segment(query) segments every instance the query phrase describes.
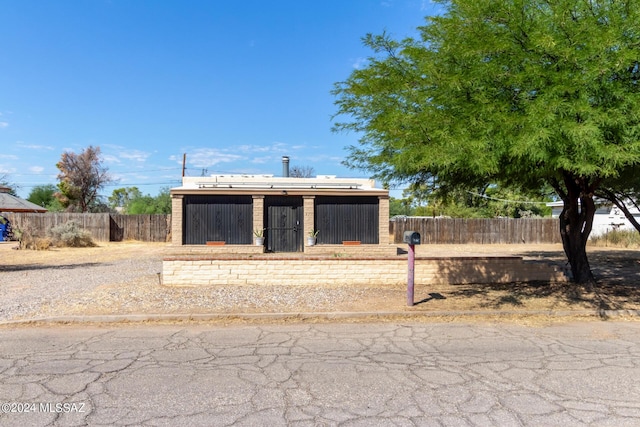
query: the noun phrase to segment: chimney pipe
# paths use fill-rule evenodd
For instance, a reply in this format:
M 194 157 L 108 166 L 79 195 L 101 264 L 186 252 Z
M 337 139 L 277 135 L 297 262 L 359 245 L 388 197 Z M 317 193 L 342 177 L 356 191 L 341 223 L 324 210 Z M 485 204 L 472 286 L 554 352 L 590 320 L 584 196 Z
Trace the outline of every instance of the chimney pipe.
M 289 177 L 289 157 L 287 156 L 283 156 L 282 159 L 282 173 L 283 177 Z

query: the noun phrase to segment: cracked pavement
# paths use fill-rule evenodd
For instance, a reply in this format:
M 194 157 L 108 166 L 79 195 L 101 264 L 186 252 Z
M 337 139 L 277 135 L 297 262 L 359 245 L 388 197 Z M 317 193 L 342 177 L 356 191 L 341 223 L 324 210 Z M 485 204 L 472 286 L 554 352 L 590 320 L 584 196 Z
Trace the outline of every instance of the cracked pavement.
M 23 409 L 17 404 L 37 405 L 28 413 L 1 413 L 1 426 L 106 426 L 259 425 L 282 426 L 393 426 L 580 425 L 611 426 L 640 425 L 640 322 L 589 321 L 532 326 L 496 323 L 352 323 L 256 325 L 137 325 L 114 328 L 65 326 L 0 328 L 0 404 L 14 403 L 14 410 Z M 53 411 L 56 403 L 76 404 L 76 411 Z

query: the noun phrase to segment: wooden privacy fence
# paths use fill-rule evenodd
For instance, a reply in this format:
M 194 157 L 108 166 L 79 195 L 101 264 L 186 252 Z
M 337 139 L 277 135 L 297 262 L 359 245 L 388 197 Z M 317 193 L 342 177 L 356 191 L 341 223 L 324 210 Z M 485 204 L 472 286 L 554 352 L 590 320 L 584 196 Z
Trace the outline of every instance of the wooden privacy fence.
M 507 244 L 530 243 L 561 243 L 558 219 L 550 218 L 539 219 L 529 218 L 466 219 L 454 218 L 406 217 L 396 218 L 390 222 L 390 232 L 394 235 L 394 243 L 401 243 L 403 239 L 403 233 L 410 230 L 420 232 L 422 244 Z
M 549 218 L 541 219 L 461 219 L 455 218 L 401 217 L 390 221 L 390 232 L 394 237 L 394 243 L 402 243 L 403 231 L 410 230 L 420 232 L 423 244 L 465 244 L 469 243 L 482 244 L 561 243 L 558 220 Z M 85 213 L 2 213 L 12 224 L 14 229 L 29 229 L 44 235 L 52 228 L 72 220 L 77 222 L 81 228 L 88 230 L 96 241 L 115 241 L 132 240 L 161 242 L 170 241 L 171 215 L 132 215 Z
M 2 213 L 11 223 L 14 231 L 19 230 L 29 231 L 35 235 L 46 236 L 49 230 L 54 227 L 61 225 L 73 220 L 78 224 L 80 228 L 89 231 L 95 241 L 110 241 L 109 220 L 109 214 L 105 213 L 101 214 L 89 213 Z
M 134 240 L 154 242 L 166 242 L 170 240 L 171 220 L 171 215 L 159 214 L 151 214 L 147 215 L 110 215 L 110 241 Z
M 75 221 L 81 228 L 90 232 L 95 241 L 114 241 L 133 240 L 159 242 L 169 241 L 171 226 L 171 215 L 126 215 L 103 213 L 1 213 L 11 222 L 13 229 L 29 230 L 40 235 L 46 235 L 51 228 L 64 224 L 70 221 Z

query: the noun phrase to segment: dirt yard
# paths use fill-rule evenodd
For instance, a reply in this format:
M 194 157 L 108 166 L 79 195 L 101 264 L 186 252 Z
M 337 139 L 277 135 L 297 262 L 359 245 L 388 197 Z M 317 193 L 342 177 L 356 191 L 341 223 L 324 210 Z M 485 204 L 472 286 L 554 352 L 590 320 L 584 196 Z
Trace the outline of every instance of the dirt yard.
M 294 286 L 234 287 L 220 286 L 175 288 L 162 285 L 160 274 L 163 254 L 168 250 L 166 244 L 154 243 L 126 242 L 122 243 L 103 243 L 93 248 L 56 248 L 46 251 L 14 250 L 15 243 L 0 243 L 0 320 L 9 320 L 70 315 L 132 314 L 204 314 L 219 313 L 231 315 L 239 313 L 366 312 L 419 312 L 444 313 L 473 311 L 490 313 L 498 310 L 513 314 L 537 311 L 640 310 L 640 253 L 636 250 L 594 247 L 588 249 L 593 270 L 599 280 L 598 286 L 590 292 L 579 286 L 563 283 L 521 283 L 486 285 L 451 285 L 417 286 L 415 293 L 416 306 L 406 307 L 406 285 L 372 287 L 368 286 L 354 287 L 331 282 L 320 286 Z M 544 262 L 566 267 L 561 245 L 424 245 L 416 247 L 418 256 L 487 255 L 519 255 L 531 262 Z

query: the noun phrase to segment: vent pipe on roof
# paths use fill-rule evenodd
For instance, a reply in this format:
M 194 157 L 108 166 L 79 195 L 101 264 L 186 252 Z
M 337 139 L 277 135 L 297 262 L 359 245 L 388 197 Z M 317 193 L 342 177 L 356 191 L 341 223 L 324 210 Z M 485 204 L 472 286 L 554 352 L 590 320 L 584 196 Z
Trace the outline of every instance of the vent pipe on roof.
M 289 177 L 289 157 L 287 156 L 283 156 L 282 159 L 282 173 L 283 177 Z

